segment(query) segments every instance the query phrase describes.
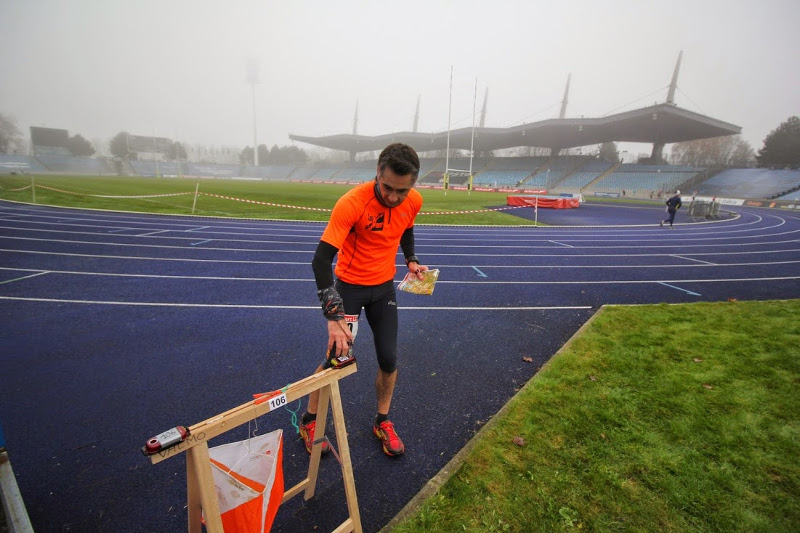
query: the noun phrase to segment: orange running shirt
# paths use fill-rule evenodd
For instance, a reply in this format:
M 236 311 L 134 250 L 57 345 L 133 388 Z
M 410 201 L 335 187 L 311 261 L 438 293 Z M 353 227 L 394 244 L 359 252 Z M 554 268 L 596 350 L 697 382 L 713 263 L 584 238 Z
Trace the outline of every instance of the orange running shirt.
M 347 283 L 370 286 L 378 285 L 393 279 L 396 272 L 395 261 L 400 240 L 405 230 L 413 226 L 415 217 L 422 207 L 422 196 L 418 191 L 412 188 L 406 198 L 399 206 L 391 208 L 384 206 L 376 197 L 374 191 L 375 179 L 355 187 L 346 193 L 337 201 L 321 240 L 339 249 L 336 266 L 334 271 L 337 278 Z

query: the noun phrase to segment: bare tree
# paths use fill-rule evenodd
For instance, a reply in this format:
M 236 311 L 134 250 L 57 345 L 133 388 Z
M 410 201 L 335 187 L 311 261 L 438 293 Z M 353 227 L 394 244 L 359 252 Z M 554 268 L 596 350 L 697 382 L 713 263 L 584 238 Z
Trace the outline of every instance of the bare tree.
M 10 153 L 16 148 L 22 146 L 22 140 L 21 133 L 16 124 L 16 121 L 10 116 L 0 113 L 0 153 Z
M 187 153 L 184 147 L 180 142 L 172 142 L 169 148 L 168 153 L 168 159 L 175 161 L 186 161 L 187 157 Z
M 706 166 L 713 167 L 723 167 L 746 166 L 753 160 L 755 152 L 750 144 L 737 135 L 675 143 L 671 146 L 673 161 L 678 164 L 700 167 Z
M 254 152 L 252 147 L 246 146 L 240 151 L 239 158 L 240 164 L 244 165 L 253 166 L 254 162 Z
M 68 148 L 73 156 L 91 156 L 95 154 L 95 150 L 91 143 L 80 134 L 76 134 L 68 139 Z
M 129 133 L 123 131 L 115 135 L 109 142 L 109 150 L 113 156 L 122 159 L 132 156 L 128 144 Z
M 599 157 L 604 160 L 610 162 L 616 163 L 620 161 L 619 155 L 616 143 L 612 142 L 605 142 L 600 145 L 598 152 Z

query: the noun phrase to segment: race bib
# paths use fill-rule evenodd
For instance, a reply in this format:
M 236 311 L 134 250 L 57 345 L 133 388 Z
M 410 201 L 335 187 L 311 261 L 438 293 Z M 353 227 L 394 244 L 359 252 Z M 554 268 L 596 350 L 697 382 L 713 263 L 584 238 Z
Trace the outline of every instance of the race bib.
M 350 329 L 352 336 L 352 340 L 354 343 L 357 335 L 359 315 L 345 315 L 345 320 L 347 324 Z

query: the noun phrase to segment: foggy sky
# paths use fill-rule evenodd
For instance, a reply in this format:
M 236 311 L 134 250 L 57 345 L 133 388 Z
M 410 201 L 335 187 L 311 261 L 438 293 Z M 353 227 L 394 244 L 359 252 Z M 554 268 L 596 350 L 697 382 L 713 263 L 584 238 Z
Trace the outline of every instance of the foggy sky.
M 800 114 L 800 2 L 796 0 L 554 1 L 406 1 L 130 0 L 0 0 L 0 112 L 14 117 L 26 138 L 31 125 L 67 129 L 88 139 L 109 139 L 119 131 L 172 138 L 181 142 L 244 147 L 253 143 L 253 92 L 247 81 L 247 61 L 258 64 L 259 82 L 255 89 L 258 144 L 290 145 L 289 134 L 317 136 L 351 132 L 358 101 L 358 134 L 373 135 L 412 130 L 417 96 L 421 98 L 419 132 L 447 130 L 450 71 L 453 67 L 452 128 L 472 126 L 476 77 L 478 113 L 488 87 L 487 127 L 505 127 L 557 117 L 568 74 L 572 75 L 567 117 L 597 117 L 665 101 L 677 53 L 684 52 L 676 97 L 678 106 L 741 126 L 742 136 L 758 150 L 767 134 L 790 116 Z

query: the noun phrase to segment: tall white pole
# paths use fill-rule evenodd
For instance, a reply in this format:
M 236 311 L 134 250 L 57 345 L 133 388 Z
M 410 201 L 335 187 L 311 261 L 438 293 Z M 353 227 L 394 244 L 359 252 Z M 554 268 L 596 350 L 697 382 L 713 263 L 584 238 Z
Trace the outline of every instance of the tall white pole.
M 446 149 L 446 159 L 444 180 L 444 194 L 447 194 L 449 163 L 450 137 L 451 121 L 452 99 L 452 89 L 453 71 L 453 67 L 451 64 L 450 79 L 449 98 L 448 121 L 448 127 Z
M 473 171 L 474 147 L 475 127 L 476 109 L 477 87 L 477 78 L 476 76 L 473 106 L 472 136 L 471 137 L 471 151 L 469 171 L 468 195 L 471 194 L 473 175 L 472 169 Z
M 160 171 L 158 155 L 158 149 L 156 141 L 155 130 L 153 130 L 153 135 L 154 155 L 156 171 L 156 178 L 160 178 Z
M 254 166 L 259 166 L 258 154 L 257 133 L 256 107 L 255 81 L 252 85 L 252 99 L 253 119 L 254 159 Z
M 255 87 L 259 81 L 258 65 L 255 59 L 250 59 L 247 63 L 247 82 L 251 84 L 252 92 L 253 131 L 253 136 L 254 166 L 259 166 L 258 155 L 257 128 L 256 109 L 256 94 Z

